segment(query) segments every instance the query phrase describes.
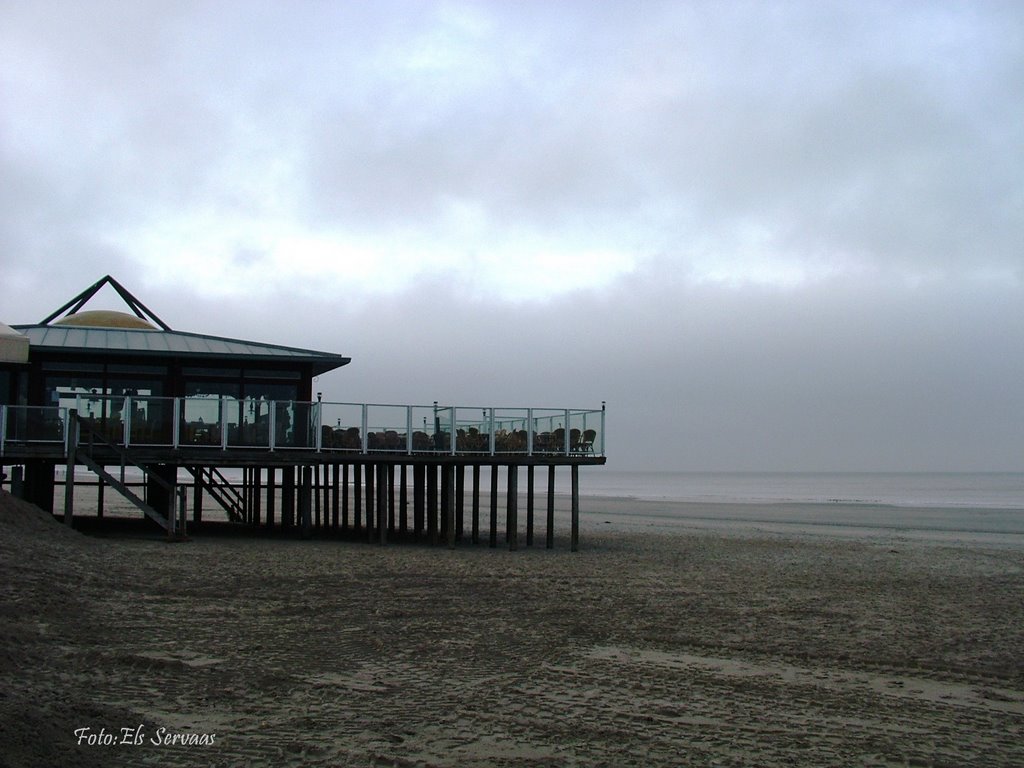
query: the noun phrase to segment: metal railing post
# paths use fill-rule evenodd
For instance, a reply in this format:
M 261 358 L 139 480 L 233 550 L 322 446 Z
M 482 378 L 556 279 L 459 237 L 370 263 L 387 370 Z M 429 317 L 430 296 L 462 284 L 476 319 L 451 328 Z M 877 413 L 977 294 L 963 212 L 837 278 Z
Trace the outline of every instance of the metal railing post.
M 322 401 L 318 392 L 316 425 L 315 444 L 316 452 L 321 452 L 322 446 Z
M 366 455 L 368 447 L 368 436 L 367 432 L 368 426 L 368 404 L 363 403 L 361 407 L 362 408 L 360 437 L 361 441 L 361 453 Z
M 3 404 L 0 408 L 0 456 L 4 455 L 4 451 L 6 436 L 6 431 L 8 406 Z M 65 430 L 65 442 L 67 439 L 67 430 Z
M 533 456 L 533 438 L 534 434 L 533 409 L 528 407 L 527 412 L 527 423 L 526 427 L 527 431 L 527 456 Z
M 268 446 L 270 451 L 273 452 L 276 447 L 276 407 L 277 401 L 269 401 L 268 426 Z
M 602 401 L 601 416 L 601 438 L 600 443 L 601 455 L 605 456 L 605 419 L 606 405 L 605 401 Z
M 132 400 L 130 395 L 125 395 L 122 413 L 124 414 L 123 419 L 123 444 L 126 449 L 130 447 L 131 437 L 132 415 Z
M 565 455 L 569 456 L 571 452 L 570 427 L 570 413 L 569 409 L 565 409 L 564 414 L 564 432 L 563 436 L 564 444 L 563 450 Z
M 494 407 L 489 408 L 489 452 L 491 456 L 495 456 L 496 449 L 495 418 Z
M 225 402 L 225 398 L 222 396 L 218 398 L 219 406 L 219 414 L 218 419 L 221 432 L 221 449 L 226 452 L 228 445 L 228 425 L 225 416 L 225 410 L 224 406 Z
M 457 448 L 456 415 L 457 407 L 454 405 L 450 407 L 451 418 L 450 416 L 450 441 L 451 445 L 450 450 L 450 455 L 456 455 Z
M 172 402 L 172 445 L 175 450 L 179 449 L 180 441 L 180 431 L 182 416 L 182 410 L 183 398 L 174 398 Z
M 407 414 L 406 423 L 407 427 L 406 432 L 406 454 L 411 455 L 413 451 L 412 424 L 412 406 L 407 404 L 406 408 Z

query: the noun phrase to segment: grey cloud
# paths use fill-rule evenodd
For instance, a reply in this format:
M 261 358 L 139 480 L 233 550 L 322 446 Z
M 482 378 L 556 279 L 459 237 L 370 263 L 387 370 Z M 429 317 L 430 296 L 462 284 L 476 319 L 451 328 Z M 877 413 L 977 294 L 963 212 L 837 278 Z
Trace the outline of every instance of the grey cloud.
M 706 469 L 882 469 L 1020 468 L 1022 300 L 1024 64 L 1019 3 L 939 6 L 929 3 L 377 4 L 272 5 L 43 2 L 5 5 L 0 73 L 0 262 L 7 290 L 0 321 L 33 322 L 109 271 L 174 327 L 352 354 L 353 364 L 320 382 L 333 399 L 553 405 L 609 405 L 609 447 L 618 466 Z M 521 232 L 630 253 L 641 266 L 602 291 L 569 291 L 548 302 L 518 302 L 469 290 L 465 271 L 429 274 L 406 290 L 356 293 L 343 281 L 301 286 L 290 275 L 270 275 L 260 248 L 241 242 L 233 259 L 239 278 L 277 286 L 267 299 L 200 299 L 203 274 L 159 282 L 153 262 L 125 236 L 198 211 L 213 221 L 261 220 L 276 197 L 296 209 L 300 227 L 385 237 L 401 231 L 429 242 L 452 202 L 479 209 L 487 222 L 483 239 L 450 247 L 480 250 Z M 839 275 L 785 288 L 700 282 L 702 259 L 731 264 L 748 259 L 839 268 Z M 422 50 L 441 57 L 417 69 L 410 54 Z

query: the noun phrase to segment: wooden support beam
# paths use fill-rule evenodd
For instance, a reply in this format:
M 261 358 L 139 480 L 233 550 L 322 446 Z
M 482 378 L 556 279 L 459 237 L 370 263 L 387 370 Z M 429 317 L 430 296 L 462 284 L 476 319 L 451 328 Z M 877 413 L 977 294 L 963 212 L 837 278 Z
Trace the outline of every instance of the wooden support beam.
M 399 486 L 399 531 L 402 536 L 407 535 L 408 521 L 408 512 L 407 465 L 403 463 L 400 467 Z
M 67 451 L 64 508 L 64 523 L 68 526 L 73 526 L 75 479 L 76 454 L 77 450 L 77 417 L 72 416 L 70 430 L 69 441 Z
M 343 532 L 347 532 L 349 527 L 349 465 L 345 463 L 342 467 L 341 496 L 341 523 Z
M 552 549 L 554 545 L 554 510 L 555 488 L 555 465 L 549 465 L 548 472 L 547 505 L 546 536 L 546 549 Z
M 391 534 L 394 534 L 396 527 L 396 502 L 394 485 L 395 477 L 395 465 L 389 462 L 386 466 L 387 507 L 388 509 L 388 529 Z
M 435 546 L 438 542 L 438 490 L 437 486 L 438 472 L 438 467 L 435 465 L 426 466 L 427 476 L 427 532 L 430 543 Z
M 311 496 L 313 501 L 315 526 L 316 530 L 321 530 L 322 526 L 321 509 L 320 483 L 321 469 L 320 464 L 315 464 L 311 470 Z
M 267 471 L 266 498 L 266 527 L 272 530 L 275 524 L 276 488 L 276 469 L 268 466 Z
M 491 465 L 490 469 L 491 473 L 490 492 L 490 521 L 489 544 L 490 548 L 496 548 L 497 544 L 497 508 L 498 486 L 498 465 Z
M 479 464 L 474 464 L 472 468 L 472 509 L 471 513 L 472 517 L 472 527 L 471 540 L 473 544 L 479 544 L 480 518 L 480 480 L 481 468 Z
M 200 479 L 201 468 L 194 468 L 193 489 L 193 523 L 201 523 L 203 511 L 203 492 L 202 483 Z
M 578 552 L 579 544 L 579 468 L 576 464 L 571 466 L 571 552 Z
M 455 493 L 456 515 L 456 540 L 462 541 L 464 534 L 465 500 L 465 466 L 461 464 L 454 468 L 455 474 Z
M 527 467 L 527 511 L 526 534 L 526 546 L 529 547 L 533 545 L 534 533 L 534 497 L 535 475 L 535 468 L 532 464 Z
M 332 468 L 332 529 L 336 532 L 339 528 L 340 504 L 339 493 L 340 495 L 340 464 L 334 464 Z
M 104 516 L 105 489 L 106 485 L 102 478 L 98 478 L 97 495 L 97 519 L 102 520 Z
M 424 527 L 425 499 L 425 466 L 421 464 L 417 464 L 413 466 L 414 486 L 413 490 L 414 506 L 414 536 L 417 541 L 422 534 Z
M 445 464 L 439 467 L 441 473 L 440 479 L 439 533 L 441 539 L 447 539 L 448 533 L 448 521 L 447 512 L 449 499 L 452 495 L 452 488 L 449 482 L 450 477 Z
M 508 476 L 507 483 L 507 499 L 506 503 L 507 513 L 507 532 L 506 536 L 510 551 L 518 551 L 518 465 L 510 464 L 507 471 Z
M 254 467 L 252 478 L 253 485 L 252 502 L 253 513 L 252 514 L 252 521 L 255 526 L 259 526 L 261 522 L 262 474 L 262 467 Z
M 454 549 L 456 542 L 455 497 L 454 467 L 450 464 L 444 465 L 445 481 L 448 491 L 446 499 L 445 512 L 447 523 L 447 543 L 449 549 Z
M 312 467 L 304 464 L 301 468 L 301 476 L 299 488 L 299 511 L 301 523 L 302 535 L 305 538 L 311 537 L 312 531 L 312 485 L 313 479 L 312 474 Z
M 282 469 L 282 528 L 287 530 L 295 525 L 295 503 L 296 469 L 293 465 Z
M 325 530 L 331 529 L 335 527 L 332 523 L 332 518 L 337 516 L 332 514 L 331 494 L 332 484 L 330 475 L 330 466 L 326 463 L 322 465 L 322 490 L 323 526 Z
M 379 535 L 379 542 L 382 546 L 387 543 L 388 523 L 387 517 L 388 501 L 388 485 L 387 481 L 388 471 L 388 467 L 382 463 L 377 465 L 376 470 L 377 505 L 377 527 Z
M 375 497 L 374 476 L 376 464 L 364 464 L 365 484 L 365 510 L 366 532 L 367 541 L 372 543 L 374 534 L 374 527 L 379 521 L 379 509 L 375 509 L 374 504 Z
M 354 530 L 357 536 L 362 528 L 362 515 L 361 511 L 362 499 L 361 501 L 362 493 L 361 483 L 362 467 L 360 464 L 353 464 L 353 502 L 354 510 L 353 514 L 354 518 L 353 525 Z

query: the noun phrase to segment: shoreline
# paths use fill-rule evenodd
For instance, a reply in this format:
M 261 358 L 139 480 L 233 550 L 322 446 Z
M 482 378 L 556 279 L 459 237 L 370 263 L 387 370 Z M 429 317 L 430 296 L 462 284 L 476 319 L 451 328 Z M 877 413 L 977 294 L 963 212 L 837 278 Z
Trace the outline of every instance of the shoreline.
M 939 544 L 967 544 L 1024 550 L 1024 509 L 981 507 L 903 506 L 872 503 L 828 502 L 708 502 L 642 499 L 628 496 L 589 495 L 580 493 L 580 528 L 584 547 L 586 535 L 599 532 L 639 533 L 701 531 L 747 536 L 760 534 L 882 542 L 910 540 Z M 141 518 L 140 512 L 109 488 L 104 497 L 105 516 Z M 78 485 L 75 498 L 76 516 L 90 517 L 96 513 L 96 486 Z M 570 494 L 555 492 L 555 536 L 568 532 Z M 546 521 L 546 499 L 538 493 L 535 503 L 535 530 L 543 537 Z M 228 520 L 207 496 L 204 511 L 204 520 Z M 518 513 L 521 545 L 526 524 L 525 494 L 521 494 Z M 488 494 L 481 492 L 481 531 L 489 525 Z M 504 535 L 505 513 L 505 493 L 500 491 L 498 503 L 499 533 Z M 467 528 L 471 503 L 468 491 L 465 504 Z M 55 507 L 61 507 L 62 489 L 58 489 Z M 277 508 L 281 508 L 279 494 Z

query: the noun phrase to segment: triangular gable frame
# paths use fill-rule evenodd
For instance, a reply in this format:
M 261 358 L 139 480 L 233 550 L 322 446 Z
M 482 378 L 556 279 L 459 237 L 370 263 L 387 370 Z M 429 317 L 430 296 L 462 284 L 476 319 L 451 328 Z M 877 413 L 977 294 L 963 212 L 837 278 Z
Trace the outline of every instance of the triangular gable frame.
M 42 321 L 39 325 L 47 325 L 62 315 L 71 315 L 76 313 L 105 285 L 109 284 L 125 302 L 135 315 L 144 320 L 152 321 L 165 331 L 173 330 L 109 274 L 73 298 Z

